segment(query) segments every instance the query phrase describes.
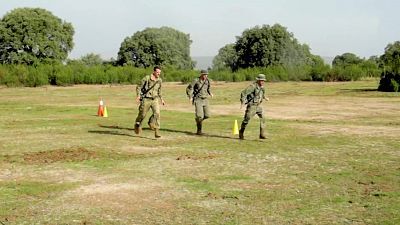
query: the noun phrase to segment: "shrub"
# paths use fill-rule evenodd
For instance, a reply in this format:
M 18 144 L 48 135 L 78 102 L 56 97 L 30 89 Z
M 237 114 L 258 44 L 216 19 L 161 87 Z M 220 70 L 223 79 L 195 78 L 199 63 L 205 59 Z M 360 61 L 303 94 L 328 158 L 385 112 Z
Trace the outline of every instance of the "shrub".
M 382 73 L 381 79 L 378 88 L 379 91 L 390 92 L 399 92 L 400 80 L 400 74 L 396 74 L 392 72 L 384 72 L 386 73 Z

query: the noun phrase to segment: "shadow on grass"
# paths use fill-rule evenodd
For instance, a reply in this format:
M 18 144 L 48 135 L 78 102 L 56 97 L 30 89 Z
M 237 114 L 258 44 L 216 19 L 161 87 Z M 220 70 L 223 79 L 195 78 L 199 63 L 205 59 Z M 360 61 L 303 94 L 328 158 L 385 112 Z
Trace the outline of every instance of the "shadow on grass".
M 209 134 L 205 133 L 202 135 L 197 135 L 196 133 L 188 131 L 169 129 L 165 128 L 161 128 L 160 131 L 175 133 L 179 133 L 184 134 L 189 136 L 206 137 L 220 138 L 227 139 L 240 140 L 236 137 L 224 136 L 223 135 Z M 144 138 L 146 137 L 144 137 L 133 135 L 122 133 L 114 131 L 88 131 L 91 133 L 107 134 L 112 135 L 119 135 Z M 132 131 L 135 129 L 125 127 L 117 126 L 111 125 L 113 126 L 100 125 L 98 126 L 102 128 L 112 129 L 125 130 Z M 150 128 L 141 128 L 144 130 L 150 130 Z
M 190 136 L 207 137 L 223 138 L 226 139 L 237 139 L 238 141 L 238 138 L 234 138 L 229 136 L 225 136 L 212 134 L 204 133 L 201 135 L 197 135 L 196 133 L 187 131 L 175 130 L 171 129 L 161 128 L 160 131 L 163 131 L 175 133 L 182 133 Z
M 345 89 L 340 89 L 340 91 L 347 92 L 375 92 L 379 90 L 376 88 L 347 88 Z
M 152 140 L 155 140 L 155 138 L 151 138 L 140 136 L 124 133 L 123 133 L 116 131 L 97 130 L 90 130 L 87 132 L 92 133 L 99 134 L 110 135 L 127 136 L 136 138 L 140 138 Z

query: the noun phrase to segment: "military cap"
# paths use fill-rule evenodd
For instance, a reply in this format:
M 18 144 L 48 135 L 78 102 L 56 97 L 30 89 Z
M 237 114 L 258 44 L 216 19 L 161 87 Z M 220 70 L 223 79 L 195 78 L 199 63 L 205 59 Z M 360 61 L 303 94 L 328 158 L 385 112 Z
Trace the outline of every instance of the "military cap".
M 256 78 L 256 80 L 260 80 L 265 81 L 266 79 L 264 74 L 258 74 Z
M 200 71 L 201 75 L 206 74 L 204 75 L 208 75 L 208 71 L 206 70 L 202 70 Z

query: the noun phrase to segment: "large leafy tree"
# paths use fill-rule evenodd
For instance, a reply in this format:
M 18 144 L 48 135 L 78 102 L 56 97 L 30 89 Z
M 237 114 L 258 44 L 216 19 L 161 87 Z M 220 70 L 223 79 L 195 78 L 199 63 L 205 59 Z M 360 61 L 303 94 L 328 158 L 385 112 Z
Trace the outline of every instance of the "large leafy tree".
M 213 62 L 213 69 L 218 70 L 228 69 L 236 66 L 237 57 L 234 44 L 228 44 L 223 47 L 224 48 L 219 49 L 218 55 L 214 57 Z
M 30 65 L 39 62 L 44 63 L 57 61 L 60 62 L 66 59 L 73 46 L 73 38 L 74 30 L 71 24 L 60 19 L 47 10 L 39 8 L 17 8 L 6 14 L 0 21 L 0 62 L 10 64 L 26 64 Z
M 400 74 L 400 41 L 396 41 L 396 42 L 388 44 L 385 49 L 385 53 L 381 56 L 381 59 L 383 63 L 385 66 L 385 70 L 398 74 Z
M 336 56 L 332 62 L 332 65 L 335 67 L 344 67 L 353 65 L 357 65 L 361 64 L 364 60 L 352 53 L 344 53 L 344 54 Z
M 378 90 L 383 91 L 391 91 L 400 92 L 400 41 L 396 41 L 396 42 L 388 44 L 385 49 L 385 53 L 380 57 L 382 62 L 384 66 L 384 71 L 382 74 Z
M 307 45 L 299 43 L 294 37 L 292 33 L 288 32 L 286 28 L 278 24 L 272 26 L 268 25 L 258 26 L 244 31 L 241 36 L 237 37 L 237 40 L 233 46 L 235 54 L 235 57 L 229 57 L 229 60 L 225 60 L 225 63 L 230 62 L 230 66 L 232 70 L 236 70 L 240 68 L 259 67 L 278 66 L 278 65 L 287 67 L 303 65 L 312 63 L 311 54 Z M 216 58 L 226 59 L 226 52 L 230 52 L 230 56 L 232 52 L 228 50 L 226 45 L 223 50 L 222 48 Z
M 91 53 L 90 53 L 81 57 L 80 60 L 84 64 L 89 66 L 93 66 L 100 65 L 103 63 L 103 60 L 99 54 Z
M 145 30 L 137 32 L 130 37 L 125 38 L 121 45 L 118 55 L 118 63 L 121 65 L 130 64 L 136 67 L 150 67 L 156 65 L 164 65 L 173 66 L 182 69 L 192 69 L 194 64 L 190 56 L 190 45 L 192 42 L 189 35 L 169 27 L 163 27 L 159 28 L 146 28 Z

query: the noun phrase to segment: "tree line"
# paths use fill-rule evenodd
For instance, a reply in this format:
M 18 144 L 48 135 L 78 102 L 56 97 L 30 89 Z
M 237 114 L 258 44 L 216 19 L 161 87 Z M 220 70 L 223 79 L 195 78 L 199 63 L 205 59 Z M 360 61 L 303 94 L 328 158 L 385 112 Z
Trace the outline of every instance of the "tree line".
M 190 58 L 190 46 L 192 42 L 190 35 L 169 27 L 149 28 L 136 32 L 122 41 L 116 59 L 104 60 L 98 54 L 90 53 L 75 60 L 68 59 L 68 54 L 74 47 L 73 39 L 74 29 L 72 24 L 62 20 L 45 9 L 37 8 L 17 8 L 5 14 L 0 20 L 0 84 L 10 86 L 68 85 L 79 84 L 135 83 L 146 73 L 146 69 L 155 65 L 163 66 L 164 80 L 187 82 L 198 74 L 194 69 L 196 62 Z M 378 89 L 382 91 L 399 91 L 400 81 L 400 42 L 388 43 L 382 56 L 372 56 L 367 59 L 361 58 L 352 53 L 346 53 L 336 56 L 331 65 L 326 64 L 320 56 L 311 54 L 309 46 L 301 43 L 283 26 L 279 24 L 258 26 L 247 29 L 240 36 L 236 37 L 235 43 L 230 43 L 219 49 L 218 55 L 213 58 L 213 66 L 209 69 L 211 79 L 225 81 L 240 81 L 253 80 L 255 74 L 264 73 L 270 81 L 353 81 L 365 77 L 382 77 Z

